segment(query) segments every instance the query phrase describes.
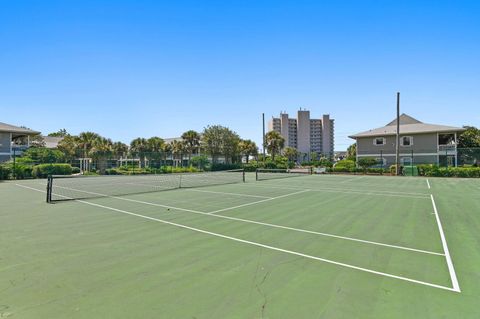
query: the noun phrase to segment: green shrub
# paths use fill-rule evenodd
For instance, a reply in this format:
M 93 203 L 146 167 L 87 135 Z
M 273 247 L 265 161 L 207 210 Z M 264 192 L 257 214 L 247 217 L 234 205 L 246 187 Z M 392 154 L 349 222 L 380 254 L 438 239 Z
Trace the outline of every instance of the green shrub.
M 396 175 L 396 164 L 392 165 L 391 165 L 389 169 L 391 175 Z M 402 172 L 402 168 L 404 167 L 400 166 L 400 173 Z
M 333 165 L 333 163 L 327 158 L 323 157 L 319 159 L 321 160 L 315 162 L 315 166 L 326 167 L 332 167 Z
M 81 172 L 79 167 L 72 167 L 72 174 L 79 174 Z
M 363 169 L 364 173 L 366 173 L 368 168 L 377 164 L 378 162 L 375 158 L 369 157 L 361 157 L 357 160 L 357 164 Z
M 47 175 L 71 175 L 72 173 L 72 166 L 69 164 L 41 164 L 33 166 L 33 170 L 32 175 L 35 177 L 40 178 L 44 178 L 49 176 Z
M 343 173 L 353 173 L 360 172 L 362 171 L 354 167 L 350 168 L 348 167 L 344 167 L 340 166 L 340 167 L 335 166 L 329 170 L 330 172 Z
M 33 168 L 31 165 L 19 164 L 17 162 L 14 168 L 12 168 L 12 176 L 13 174 L 16 179 L 19 179 L 32 178 L 32 174 Z
M 383 175 L 383 174 L 388 172 L 388 170 L 387 169 L 379 168 L 367 168 L 366 171 L 366 173 L 374 174 L 378 174 Z
M 251 163 L 247 164 L 244 164 L 243 167 L 246 172 L 255 172 L 258 167 L 258 164 L 256 163 Z
M 64 153 L 58 150 L 45 148 L 46 147 L 31 147 L 22 154 L 22 158 L 26 158 L 30 159 L 34 163 L 38 164 L 49 163 L 65 163 L 65 157 Z
M 207 156 L 205 155 L 199 155 L 201 156 L 196 156 L 192 157 L 190 162 L 191 166 L 192 166 L 196 167 L 200 169 L 204 169 L 210 163 Z
M 125 171 L 120 169 L 114 168 L 110 169 L 106 169 L 105 171 L 105 175 L 120 175 L 124 174 Z
M 0 165 L 0 180 L 5 180 L 10 178 L 11 172 L 11 168 L 9 166 L 5 165 Z
M 5 172 L 1 174 L 4 175 L 4 179 L 13 178 L 19 179 L 32 178 L 32 166 L 21 163 L 15 162 L 15 166 L 13 161 L 2 164 L 3 169 Z
M 334 167 L 337 168 L 341 168 L 354 169 L 356 166 L 354 161 L 345 159 L 343 160 L 341 160 L 336 163 L 335 163 Z

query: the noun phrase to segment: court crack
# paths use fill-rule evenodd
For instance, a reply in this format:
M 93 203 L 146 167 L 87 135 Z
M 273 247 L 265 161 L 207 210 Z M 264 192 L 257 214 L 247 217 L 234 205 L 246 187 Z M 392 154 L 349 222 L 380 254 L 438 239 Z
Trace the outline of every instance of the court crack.
M 263 253 L 263 249 L 261 249 L 258 259 L 255 274 L 253 280 L 255 284 L 255 288 L 258 294 L 263 297 L 263 302 L 261 306 L 261 318 L 265 318 L 265 314 L 268 302 L 268 298 L 267 293 L 263 291 L 262 287 L 273 272 L 275 270 L 281 266 L 290 263 L 303 259 L 302 257 L 293 258 L 293 259 L 281 262 L 271 267 L 271 269 L 266 272 L 262 279 L 259 283 L 256 283 L 261 263 L 260 261 Z M 264 269 L 262 266 L 262 270 Z

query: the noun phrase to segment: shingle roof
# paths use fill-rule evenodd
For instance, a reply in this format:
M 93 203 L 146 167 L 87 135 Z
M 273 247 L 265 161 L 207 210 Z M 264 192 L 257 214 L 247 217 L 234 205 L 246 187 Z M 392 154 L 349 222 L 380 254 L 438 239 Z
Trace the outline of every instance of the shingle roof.
M 402 114 L 400 117 L 400 134 L 416 134 L 425 133 L 448 132 L 458 132 L 466 130 L 463 128 L 441 125 L 431 124 L 421 122 L 406 114 Z M 354 139 L 362 137 L 372 137 L 377 136 L 396 135 L 396 119 L 386 125 L 386 126 L 359 133 L 349 136 L 349 137 Z
M 29 129 L 16 126 L 5 123 L 0 122 L 0 132 L 4 132 L 20 134 L 33 135 L 40 134 L 40 132 L 31 130 Z

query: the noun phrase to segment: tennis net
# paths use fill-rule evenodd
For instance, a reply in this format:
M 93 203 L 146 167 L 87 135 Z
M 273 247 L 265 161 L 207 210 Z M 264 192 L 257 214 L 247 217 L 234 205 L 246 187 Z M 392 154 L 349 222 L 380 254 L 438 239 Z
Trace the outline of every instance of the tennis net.
M 154 192 L 184 188 L 193 188 L 244 182 L 245 178 L 244 169 L 234 170 L 212 172 L 167 174 L 143 175 L 85 176 L 66 176 L 56 175 L 48 177 L 47 188 L 47 202 L 51 202 L 102 197 L 118 196 L 143 193 Z
M 304 168 L 282 169 L 256 169 L 256 180 L 258 181 L 274 179 L 294 177 L 303 176 L 312 174 L 311 168 L 308 167 Z

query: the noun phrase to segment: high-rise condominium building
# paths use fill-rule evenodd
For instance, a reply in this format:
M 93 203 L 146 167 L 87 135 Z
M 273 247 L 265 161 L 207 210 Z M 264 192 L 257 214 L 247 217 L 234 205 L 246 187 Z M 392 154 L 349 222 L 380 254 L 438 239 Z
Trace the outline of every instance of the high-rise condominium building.
M 276 118 L 273 116 L 269 123 L 269 131 L 273 130 L 278 132 L 285 138 L 285 146 L 296 148 L 299 153 L 306 154 L 309 158 L 309 154 L 313 152 L 332 158 L 334 154 L 334 120 L 328 115 L 323 115 L 322 119 L 310 119 L 310 111 L 300 109 L 297 113 L 297 118 L 289 118 L 288 114 L 284 112 L 280 113 L 280 117 Z

